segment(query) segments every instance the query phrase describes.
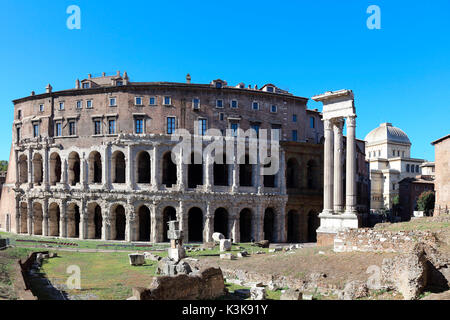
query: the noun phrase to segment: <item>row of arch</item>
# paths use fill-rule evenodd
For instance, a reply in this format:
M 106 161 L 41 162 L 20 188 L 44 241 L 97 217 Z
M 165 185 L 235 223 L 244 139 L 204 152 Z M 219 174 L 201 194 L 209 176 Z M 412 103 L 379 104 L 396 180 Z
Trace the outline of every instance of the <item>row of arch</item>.
M 117 203 L 111 208 L 109 218 L 109 228 L 107 232 L 104 223 L 104 217 L 101 206 L 94 202 L 87 205 L 87 222 L 85 238 L 90 239 L 119 240 L 126 240 L 127 224 L 127 217 L 125 207 Z M 66 225 L 62 225 L 60 206 L 56 203 L 50 203 L 48 210 L 48 236 L 63 236 L 61 228 L 66 228 L 66 238 L 81 238 L 81 232 L 82 224 L 79 206 L 75 203 L 68 204 L 66 211 Z M 20 233 L 38 235 L 44 235 L 43 212 L 42 204 L 38 202 L 32 203 L 33 214 L 30 222 L 27 212 L 27 204 L 22 202 L 20 206 Z M 135 241 L 152 242 L 151 230 L 158 230 L 152 227 L 151 210 L 145 205 L 141 205 L 136 212 L 134 227 L 136 232 Z M 187 242 L 204 242 L 205 217 L 202 208 L 194 207 L 188 211 L 187 222 L 188 237 Z M 256 217 L 252 209 L 245 208 L 240 211 L 238 221 L 240 242 L 252 242 L 255 236 Z M 269 207 L 264 210 L 263 225 L 264 239 L 273 242 L 279 242 L 279 236 L 277 232 L 277 218 L 276 211 Z M 219 206 L 214 213 L 214 219 L 213 232 L 219 232 L 232 239 L 230 215 L 228 209 Z M 303 242 L 299 232 L 299 225 L 302 219 L 296 210 L 290 210 L 287 215 L 287 242 Z M 171 206 L 166 206 L 162 212 L 162 231 L 162 235 L 159 239 L 163 242 L 168 242 L 168 221 L 177 220 L 177 210 Z M 317 241 L 315 231 L 318 227 L 318 220 L 316 212 L 312 211 L 308 215 L 308 231 L 307 242 Z M 102 233 L 108 232 L 107 237 Z
M 315 160 L 309 160 L 306 165 L 306 177 L 301 177 L 301 167 L 298 160 L 294 158 L 290 158 L 287 162 L 286 169 L 286 188 L 298 188 L 305 187 L 308 189 L 318 189 L 320 185 L 320 168 L 318 164 Z
M 231 186 L 231 171 L 232 165 L 226 163 L 226 154 L 218 156 L 216 159 L 222 159 L 214 162 L 213 167 L 213 184 L 217 186 Z M 151 159 L 150 154 L 146 151 L 140 151 L 136 156 L 136 167 L 135 172 L 136 182 L 140 184 L 151 184 Z M 115 151 L 112 155 L 111 160 L 111 183 L 126 184 L 126 171 L 127 167 L 126 158 L 123 152 L 119 151 Z M 178 183 L 177 166 L 172 160 L 172 154 L 170 150 L 164 154 L 162 158 L 162 184 L 170 187 Z M 89 154 L 88 161 L 88 184 L 102 183 L 102 155 L 97 151 L 93 151 Z M 69 154 L 67 163 L 68 167 L 68 174 L 67 181 L 69 185 L 74 186 L 81 181 L 81 163 L 79 154 L 76 151 Z M 57 152 L 52 152 L 49 158 L 49 182 L 52 187 L 63 180 L 63 166 L 61 158 Z M 203 164 L 195 164 L 194 159 L 197 157 L 192 152 L 191 159 L 191 164 L 188 165 L 188 188 L 194 188 L 204 184 L 204 175 Z M 239 165 L 240 172 L 239 179 L 241 186 L 254 186 L 254 169 L 247 154 L 244 163 Z M 44 180 L 44 162 L 41 153 L 35 153 L 32 160 L 33 170 L 33 183 L 40 186 Z M 19 170 L 19 184 L 28 183 L 28 159 L 27 155 L 23 154 L 18 158 Z M 276 187 L 276 182 L 275 175 L 265 176 L 263 182 L 266 187 Z M 269 162 L 266 166 L 270 166 Z

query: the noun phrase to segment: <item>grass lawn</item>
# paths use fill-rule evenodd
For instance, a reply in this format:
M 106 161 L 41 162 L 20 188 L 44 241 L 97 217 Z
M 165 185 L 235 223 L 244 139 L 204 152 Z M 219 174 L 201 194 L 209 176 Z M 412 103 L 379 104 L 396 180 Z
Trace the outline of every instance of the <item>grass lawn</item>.
M 146 260 L 146 265 L 137 267 L 129 264 L 128 254 L 119 252 L 102 253 L 57 252 L 59 257 L 46 260 L 45 261 L 41 270 L 54 286 L 61 287 L 68 293 L 71 299 L 96 300 L 122 300 L 131 296 L 133 287 L 147 287 L 150 283 L 152 277 L 156 275 L 157 262 Z M 65 288 L 65 284 L 71 274 L 67 274 L 67 268 L 72 265 L 79 266 L 81 274 L 81 290 L 70 290 Z
M 16 274 L 13 269 L 15 266 L 17 269 L 17 260 L 22 259 L 24 261 L 32 250 L 23 248 L 10 248 L 6 250 L 0 251 L 0 300 L 4 299 L 7 300 L 16 300 L 17 297 L 14 291 L 14 283 L 16 280 Z

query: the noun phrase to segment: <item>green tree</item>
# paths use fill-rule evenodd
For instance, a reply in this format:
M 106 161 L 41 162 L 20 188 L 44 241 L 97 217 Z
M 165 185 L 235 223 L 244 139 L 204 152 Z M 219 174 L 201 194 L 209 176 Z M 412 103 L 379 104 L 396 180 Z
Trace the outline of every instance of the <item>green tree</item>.
M 8 167 L 8 161 L 3 160 L 1 161 L 0 162 L 0 171 L 7 171 Z
M 435 202 L 435 195 L 434 191 L 424 191 L 419 197 L 417 201 L 418 210 L 427 213 L 433 210 L 434 210 Z

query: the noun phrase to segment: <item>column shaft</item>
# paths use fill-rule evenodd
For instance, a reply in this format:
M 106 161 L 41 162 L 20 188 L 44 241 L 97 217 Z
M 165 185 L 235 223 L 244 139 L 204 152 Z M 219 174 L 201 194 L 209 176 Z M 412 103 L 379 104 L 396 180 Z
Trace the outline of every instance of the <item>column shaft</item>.
M 333 214 L 333 178 L 334 174 L 333 161 L 333 135 L 332 124 L 330 120 L 325 120 L 324 123 L 325 136 L 324 157 L 324 206 L 323 213 L 328 214 Z
M 352 116 L 347 118 L 347 151 L 346 184 L 346 214 L 356 214 L 357 199 L 356 194 L 356 141 L 355 137 L 356 125 L 356 116 Z
M 334 131 L 334 199 L 334 209 L 335 213 L 340 213 L 344 210 L 343 199 L 343 169 L 342 165 L 343 153 L 343 131 L 343 119 L 335 120 L 333 127 Z

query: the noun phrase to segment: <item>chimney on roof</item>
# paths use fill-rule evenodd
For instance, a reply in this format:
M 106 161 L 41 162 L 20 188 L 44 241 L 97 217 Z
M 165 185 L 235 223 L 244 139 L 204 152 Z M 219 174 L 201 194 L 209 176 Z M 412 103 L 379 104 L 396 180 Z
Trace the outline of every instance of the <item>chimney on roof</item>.
M 51 93 L 52 91 L 52 87 L 49 83 L 46 87 L 46 93 Z
M 255 90 L 258 90 L 258 86 L 256 84 L 254 87 Z
M 128 76 L 126 71 L 124 71 L 123 78 L 123 79 L 128 80 Z
M 250 85 L 248 85 L 248 89 L 252 89 L 252 86 Z
M 191 82 L 191 77 L 189 73 L 188 73 L 186 77 L 186 83 L 190 84 Z
M 35 95 L 35 91 L 32 91 L 31 94 L 31 96 L 34 96 Z
M 80 89 L 81 88 L 80 81 L 78 78 L 76 81 L 76 89 Z
M 88 78 L 91 79 L 92 78 L 92 74 L 88 74 Z
M 102 72 L 102 77 L 105 77 L 106 75 L 106 73 L 104 72 Z
M 117 76 L 120 77 L 121 76 L 120 71 L 117 71 Z

